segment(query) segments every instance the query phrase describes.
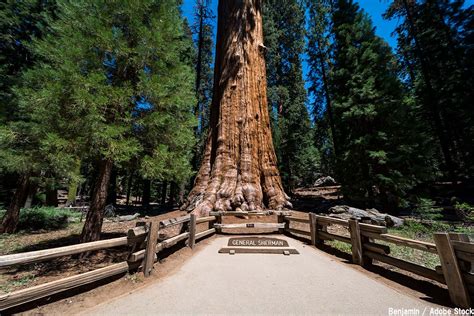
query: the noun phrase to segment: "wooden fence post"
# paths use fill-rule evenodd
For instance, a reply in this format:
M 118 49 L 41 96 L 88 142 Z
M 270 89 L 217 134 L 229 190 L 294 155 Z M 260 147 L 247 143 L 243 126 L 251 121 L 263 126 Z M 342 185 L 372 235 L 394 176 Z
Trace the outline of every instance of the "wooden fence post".
M 469 238 L 466 234 L 462 233 L 449 233 L 449 236 L 450 240 L 457 241 L 465 242 L 470 243 L 470 239 Z M 458 262 L 460 266 L 461 270 L 463 270 L 467 272 L 470 272 L 472 268 L 472 263 L 464 261 L 460 262 Z
M 318 242 L 318 234 L 317 229 L 318 231 L 317 223 L 317 219 L 316 214 L 312 213 L 309 213 L 309 219 L 311 238 L 311 243 L 312 245 L 316 245 Z
M 470 301 L 469 294 L 461 274 L 460 268 L 452 245 L 449 237 L 447 233 L 434 233 L 434 239 L 440 259 L 442 268 L 452 303 L 460 307 L 466 308 L 470 307 Z
M 156 254 L 156 247 L 157 243 L 159 226 L 159 222 L 150 222 L 149 226 L 149 230 L 147 238 L 146 248 L 144 262 L 144 269 L 143 267 L 144 276 L 147 277 L 149 276 L 153 268 L 154 263 Z
M 223 215 L 219 214 L 217 215 L 216 216 L 216 221 L 214 221 L 218 224 L 221 224 L 222 222 L 222 216 Z M 222 233 L 222 228 L 218 227 L 216 227 L 216 233 L 218 234 Z
M 285 216 L 281 214 L 278 214 L 277 219 L 278 223 L 285 223 Z M 280 234 L 284 234 L 285 232 L 285 228 L 279 228 L 278 230 Z
M 364 265 L 362 243 L 359 224 L 357 220 L 353 219 L 349 219 L 351 220 L 348 220 L 349 225 L 350 237 L 351 235 L 352 254 L 353 262 L 362 266 Z
M 195 214 L 191 214 L 190 217 L 189 227 L 189 231 L 188 246 L 192 249 L 193 249 L 195 245 L 196 229 L 196 216 Z

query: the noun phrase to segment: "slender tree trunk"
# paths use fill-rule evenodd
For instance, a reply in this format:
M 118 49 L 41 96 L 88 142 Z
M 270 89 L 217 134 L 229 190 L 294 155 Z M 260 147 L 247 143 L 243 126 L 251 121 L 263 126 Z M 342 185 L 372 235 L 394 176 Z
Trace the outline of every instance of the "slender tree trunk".
M 319 62 L 321 70 L 322 80 L 324 93 L 325 97 L 329 123 L 333 144 L 334 156 L 338 158 L 339 151 L 337 146 L 338 142 L 336 134 L 336 130 L 333 111 L 332 101 L 329 89 L 328 77 L 327 75 L 326 68 L 325 55 L 321 49 L 320 49 L 318 53 Z M 321 43 L 319 40 L 318 46 L 321 47 Z
M 143 181 L 143 185 L 142 202 L 142 206 L 147 207 L 149 207 L 150 203 L 151 191 L 151 181 L 147 179 L 146 179 L 144 180 Z
M 74 204 L 76 200 L 78 189 L 78 183 L 74 181 L 73 181 L 69 183 L 68 188 L 68 192 L 66 206 L 74 205 Z
M 112 167 L 108 188 L 107 198 L 106 205 L 111 204 L 116 205 L 117 197 L 117 169 L 114 167 Z
M 204 22 L 205 16 L 204 12 L 205 8 L 205 4 L 202 0 L 198 2 L 198 17 L 199 21 L 198 34 L 198 48 L 197 52 L 196 71 L 195 86 L 195 90 L 197 97 L 197 101 L 195 105 L 194 112 L 196 119 L 199 119 L 200 113 L 200 100 L 199 95 L 201 80 L 202 65 L 203 61 L 202 60 L 203 40 Z M 196 136 L 198 132 L 198 126 L 195 129 Z
M 175 182 L 171 182 L 170 187 L 170 192 L 168 204 L 171 206 L 174 206 L 176 200 L 176 196 L 178 192 L 178 187 L 176 183 Z
M 126 204 L 128 207 L 130 200 L 130 199 L 133 183 L 133 177 L 134 173 L 132 170 L 128 178 L 127 188 L 126 199 Z
M 202 51 L 203 51 L 205 10 L 206 6 L 205 0 L 199 0 L 196 5 L 198 6 L 198 10 L 197 17 L 199 22 L 198 27 L 197 49 L 196 68 L 195 87 L 196 99 L 196 103 L 194 107 L 194 114 L 198 123 L 202 114 L 200 105 L 201 105 L 200 91 L 201 81 L 201 77 L 203 62 Z M 197 170 L 199 166 L 198 167 L 199 157 L 199 149 L 201 145 L 199 140 L 194 147 L 191 163 L 193 170 Z M 200 140 L 202 123 L 201 121 L 194 129 L 194 133 L 196 137 Z M 194 181 L 194 176 L 189 180 Z
M 16 231 L 19 220 L 19 216 L 21 207 L 25 204 L 28 194 L 28 190 L 30 182 L 30 176 L 27 174 L 19 176 L 21 177 L 18 180 L 17 189 L 16 189 L 9 206 L 2 220 L 0 228 L 0 233 L 13 233 Z
M 162 183 L 161 198 L 161 205 L 164 205 L 166 203 L 167 191 L 168 183 L 167 181 L 163 181 Z
M 261 9 L 263 0 L 246 0 L 236 1 L 220 0 L 218 8 L 218 24 L 215 67 L 214 68 L 214 87 L 209 132 L 204 157 L 193 188 L 183 208 L 202 216 L 213 210 L 222 211 L 256 211 L 264 208 L 279 209 L 291 205 L 283 189 L 279 173 L 271 135 L 269 116 L 266 95 L 266 80 Z
M 67 206 L 72 205 L 76 202 L 76 198 L 78 193 L 79 186 L 79 182 L 75 179 L 74 179 L 69 182 L 68 187 L 68 195 L 66 204 Z M 81 171 L 81 162 L 78 158 L 76 164 L 74 172 L 76 176 L 79 176 Z
M 183 183 L 181 183 L 179 187 L 178 200 L 178 205 L 182 205 L 185 201 L 185 184 Z
M 98 173 L 94 187 L 92 192 L 90 208 L 87 214 L 86 220 L 83 228 L 80 240 L 83 242 L 87 242 L 99 240 L 102 226 L 104 209 L 106 205 L 108 189 L 113 163 L 110 159 L 100 160 Z
M 33 204 L 33 200 L 38 188 L 37 185 L 30 183 L 28 190 L 28 192 L 27 197 L 25 201 L 24 208 L 31 208 L 32 204 Z

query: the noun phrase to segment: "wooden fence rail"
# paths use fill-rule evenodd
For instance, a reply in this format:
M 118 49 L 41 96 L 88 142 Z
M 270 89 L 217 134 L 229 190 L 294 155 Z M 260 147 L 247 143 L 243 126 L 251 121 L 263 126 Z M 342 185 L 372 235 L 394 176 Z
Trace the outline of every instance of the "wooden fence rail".
M 59 257 L 104 249 L 115 247 L 124 246 L 128 244 L 128 240 L 126 236 L 117 238 L 110 239 L 74 245 L 43 250 L 0 256 L 0 267 L 6 267 L 17 264 L 27 264 L 50 260 Z
M 386 263 L 427 278 L 446 284 L 452 301 L 456 305 L 462 307 L 470 307 L 471 300 L 474 295 L 474 245 L 465 234 L 434 234 L 435 244 L 388 234 L 387 228 L 351 220 L 344 220 L 310 213 L 307 219 L 290 216 L 290 212 L 281 212 L 271 211 L 271 214 L 278 216 L 278 224 L 260 224 L 256 226 L 267 228 L 278 228 L 280 232 L 285 232 L 310 237 L 312 245 L 319 245 L 331 240 L 337 240 L 351 245 L 353 262 L 362 266 L 368 266 L 375 260 Z M 137 223 L 137 227 L 129 230 L 127 236 L 94 242 L 23 253 L 0 256 L 0 267 L 4 268 L 15 265 L 28 264 L 54 259 L 59 257 L 123 246 L 129 246 L 129 253 L 125 261 L 88 272 L 6 294 L 0 296 L 0 311 L 9 308 L 116 275 L 122 274 L 141 267 L 145 276 L 149 276 L 157 259 L 157 253 L 186 240 L 186 245 L 193 249 L 197 240 L 218 232 L 222 229 L 230 226 L 221 224 L 221 213 L 218 212 L 210 216 L 197 218 L 194 214 L 159 222 Z M 390 246 L 376 243 L 378 240 L 435 254 L 440 258 L 441 266 L 433 269 L 390 256 Z M 177 225 L 182 225 L 181 233 L 163 240 L 159 240 L 159 231 Z M 348 235 L 339 235 L 327 231 L 330 225 L 340 225 L 348 230 Z M 309 231 L 290 227 L 290 222 L 309 224 Z M 208 228 L 197 233 L 197 225 L 208 222 Z M 240 224 L 232 226 L 236 228 L 244 226 Z
M 193 215 L 157 222 L 139 222 L 135 228 L 128 230 L 126 237 L 122 237 L 74 245 L 16 254 L 0 256 L 0 267 L 4 268 L 16 265 L 29 264 L 53 259 L 65 256 L 123 246 L 130 246 L 129 253 L 125 261 L 108 266 L 43 284 L 5 294 L 0 295 L 0 311 L 74 288 L 88 284 L 117 275 L 126 273 L 141 267 L 145 276 L 149 276 L 158 253 L 164 249 L 169 248 L 184 240 L 188 240 L 188 246 L 193 247 L 195 241 L 216 232 L 215 228 L 208 229 L 201 232 L 196 231 L 196 224 L 208 222 L 212 225 L 217 218 L 213 216 L 197 218 Z M 187 225 L 188 231 L 158 242 L 159 230 L 180 224 Z
M 129 270 L 129 265 L 125 262 L 115 264 L 77 275 L 72 276 L 61 279 L 36 286 L 5 294 L 0 296 L 0 311 L 9 308 L 29 302 L 71 289 L 98 281 L 105 278 L 120 274 L 125 273 Z
M 285 227 L 286 232 L 310 237 L 313 245 L 321 244 L 325 241 L 336 240 L 350 244 L 352 251 L 352 261 L 362 266 L 370 265 L 373 259 L 447 285 L 451 300 L 455 305 L 466 308 L 470 307 L 471 301 L 474 296 L 474 272 L 473 268 L 474 256 L 474 243 L 470 242 L 468 236 L 461 234 L 452 234 L 440 233 L 434 235 L 435 244 L 388 234 L 386 227 L 360 223 L 356 220 L 346 220 L 310 213 L 307 219 L 290 216 L 285 216 L 282 221 L 286 223 Z M 382 241 L 439 255 L 441 266 L 434 269 L 429 268 L 390 256 L 390 246 L 377 244 L 376 240 Z M 349 237 L 328 232 L 327 228 L 332 225 L 338 225 L 348 229 Z M 291 222 L 305 223 L 309 224 L 309 231 L 289 227 Z

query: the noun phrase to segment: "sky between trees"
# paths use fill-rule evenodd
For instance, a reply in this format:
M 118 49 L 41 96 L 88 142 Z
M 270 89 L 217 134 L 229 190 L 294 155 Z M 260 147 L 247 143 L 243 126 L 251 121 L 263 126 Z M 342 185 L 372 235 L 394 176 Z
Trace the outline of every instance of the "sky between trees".
M 376 34 L 381 37 L 390 44 L 391 48 L 396 46 L 396 34 L 392 34 L 396 26 L 396 21 L 388 21 L 383 19 L 382 15 L 387 9 L 389 5 L 389 0 L 362 0 L 358 2 L 361 8 L 365 10 L 370 16 L 376 29 Z M 185 0 L 182 5 L 183 15 L 190 21 L 190 25 L 194 23 L 196 18 L 194 14 L 195 0 Z M 217 15 L 217 6 L 218 0 L 212 0 L 210 7 L 216 16 L 214 24 L 213 22 L 214 34 L 215 37 Z M 303 59 L 303 74 L 306 79 L 309 71 L 307 62 Z M 468 0 L 465 4 L 474 3 L 474 0 Z

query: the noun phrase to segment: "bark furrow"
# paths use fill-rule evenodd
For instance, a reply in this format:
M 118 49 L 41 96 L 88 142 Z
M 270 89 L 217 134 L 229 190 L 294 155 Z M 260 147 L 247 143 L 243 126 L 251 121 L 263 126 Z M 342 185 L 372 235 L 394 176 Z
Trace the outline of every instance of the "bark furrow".
M 266 82 L 261 7 L 261 0 L 248 0 L 234 1 L 220 0 L 218 10 L 218 24 L 213 99 L 211 109 L 210 127 L 203 160 L 193 187 L 183 208 L 200 215 L 205 215 L 212 211 L 254 211 L 266 208 L 279 209 L 291 206 L 282 186 L 272 141 L 266 93 Z

